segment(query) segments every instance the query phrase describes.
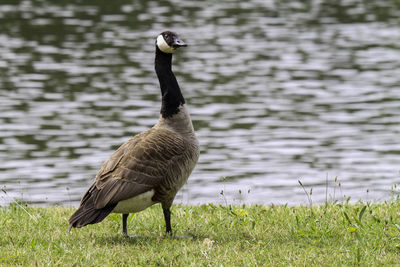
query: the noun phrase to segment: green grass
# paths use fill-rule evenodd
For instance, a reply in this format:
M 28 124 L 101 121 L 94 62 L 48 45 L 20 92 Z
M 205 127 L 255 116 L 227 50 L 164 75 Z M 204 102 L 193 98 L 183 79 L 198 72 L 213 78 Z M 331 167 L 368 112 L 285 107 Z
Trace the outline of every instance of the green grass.
M 137 234 L 141 237 L 129 239 L 121 236 L 121 216 L 113 213 L 101 223 L 73 230 L 68 235 L 68 218 L 75 209 L 64 207 L 23 207 L 15 203 L 8 207 L 0 208 L 0 266 L 16 265 L 27 266 L 39 265 L 84 266 L 148 266 L 302 266 L 350 266 L 354 265 L 367 266 L 376 266 L 381 265 L 400 266 L 400 201 L 395 200 L 378 204 L 365 203 L 351 204 L 330 203 L 325 205 L 309 207 L 267 206 L 260 205 L 244 206 L 216 206 L 212 205 L 194 206 L 174 206 L 172 212 L 172 223 L 177 235 L 192 237 L 184 239 L 169 237 L 164 234 L 164 223 L 161 209 L 158 205 L 129 217 L 128 230 L 130 234 Z

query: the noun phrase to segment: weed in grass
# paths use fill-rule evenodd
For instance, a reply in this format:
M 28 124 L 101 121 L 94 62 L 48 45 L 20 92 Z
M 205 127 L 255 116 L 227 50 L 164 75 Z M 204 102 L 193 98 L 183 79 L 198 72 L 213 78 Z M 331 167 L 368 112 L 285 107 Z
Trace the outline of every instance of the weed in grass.
M 383 245 L 382 239 L 384 239 L 383 235 L 387 235 L 388 231 L 392 228 L 400 231 L 398 223 L 399 215 L 394 221 L 394 209 L 390 209 L 389 216 L 383 218 L 377 215 L 377 207 L 391 205 L 398 206 L 399 202 L 398 198 L 393 198 L 390 202 L 386 202 L 382 204 L 372 204 L 369 202 L 364 203 L 360 201 L 355 204 L 349 204 L 350 197 L 346 197 L 343 193 L 341 184 L 335 176 L 334 181 L 340 191 L 345 201 L 340 203 L 335 200 L 331 202 L 326 201 L 324 207 L 324 216 L 329 216 L 332 212 L 332 208 L 336 214 L 334 219 L 337 223 L 339 220 L 337 212 L 341 212 L 343 220 L 344 235 L 348 240 L 349 249 L 345 250 L 349 262 L 358 265 L 370 265 L 365 259 L 379 250 Z M 315 233 L 322 238 L 330 235 L 340 225 L 330 224 L 325 221 L 324 226 L 319 222 L 324 221 L 323 215 L 319 218 L 313 212 L 310 217 L 300 218 L 296 213 L 295 222 L 300 237 L 310 237 Z M 309 194 L 300 180 L 299 183 L 308 198 L 311 209 L 312 198 L 312 190 Z M 379 239 L 371 238 L 374 232 L 378 233 Z M 397 238 L 397 243 L 391 247 L 398 249 L 399 238 Z M 398 250 L 396 253 L 400 255 Z M 365 217 L 368 213 L 368 218 Z
M 300 180 L 298 180 L 298 182 L 302 188 L 306 195 L 309 202 L 310 212 L 312 216 L 313 214 L 312 200 L 311 195 L 312 197 L 312 187 L 308 193 L 307 191 Z
M 24 207 L 25 205 L 27 208 L 28 204 L 29 203 L 24 203 L 23 200 L 16 199 L 12 199 L 12 201 L 10 201 L 10 207 L 17 206 L 29 215 L 29 217 L 35 221 L 36 222 L 38 221 L 36 217 L 29 213 Z M 5 195 L 7 197 L 10 199 L 12 198 L 10 197 L 9 197 L 5 187 L 5 185 L 2 189 L 2 191 Z

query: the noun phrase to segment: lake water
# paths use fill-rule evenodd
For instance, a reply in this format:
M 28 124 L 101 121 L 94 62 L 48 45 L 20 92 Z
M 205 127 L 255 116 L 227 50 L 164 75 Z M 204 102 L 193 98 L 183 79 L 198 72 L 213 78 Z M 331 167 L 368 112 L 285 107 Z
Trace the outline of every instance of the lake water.
M 86 0 L 82 1 L 0 0 L 0 186 L 8 193 L 0 192 L 0 205 L 18 198 L 38 204 L 76 205 L 102 164 L 116 148 L 131 136 L 147 129 L 157 122 L 160 105 L 160 92 L 153 65 L 155 36 L 165 29 L 174 29 L 189 46 L 177 52 L 174 58 L 174 70 L 188 104 L 201 146 L 200 160 L 189 181 L 177 196 L 176 203 L 278 203 L 307 204 L 307 197 L 297 180 L 301 180 L 307 191 L 311 189 L 313 202 L 346 198 L 381 201 L 390 198 L 392 186 L 400 181 L 400 4 L 394 0 L 372 1 L 363 0 L 329 1 L 320 0 L 300 1 L 260 0 L 238 1 L 127 1 Z

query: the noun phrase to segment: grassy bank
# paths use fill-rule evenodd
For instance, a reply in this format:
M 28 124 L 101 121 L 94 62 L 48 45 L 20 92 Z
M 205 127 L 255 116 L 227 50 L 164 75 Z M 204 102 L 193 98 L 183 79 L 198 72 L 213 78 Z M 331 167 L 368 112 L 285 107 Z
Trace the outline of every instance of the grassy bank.
M 72 208 L 60 207 L 40 208 L 15 205 L 0 209 L 0 265 L 42 266 L 46 265 L 87 266 L 117 265 L 206 266 L 269 266 L 352 265 L 373 266 L 380 265 L 400 265 L 400 200 L 378 204 L 331 204 L 313 207 L 261 206 L 173 206 L 172 222 L 177 235 L 192 237 L 184 239 L 173 238 L 164 236 L 164 223 L 161 209 L 158 205 L 129 217 L 129 233 L 141 235 L 137 238 L 127 239 L 121 235 L 120 215 L 112 214 L 101 223 L 74 230 L 67 235 L 68 219 L 73 212 Z

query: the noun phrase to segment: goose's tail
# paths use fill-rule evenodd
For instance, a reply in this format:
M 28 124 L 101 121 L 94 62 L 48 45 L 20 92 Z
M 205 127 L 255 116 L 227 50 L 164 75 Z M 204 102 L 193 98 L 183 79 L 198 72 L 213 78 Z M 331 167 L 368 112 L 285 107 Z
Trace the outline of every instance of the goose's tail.
M 93 224 L 101 222 L 114 208 L 116 204 L 105 207 L 101 209 L 96 209 L 95 206 L 94 200 L 96 196 L 99 191 L 94 184 L 88 189 L 88 190 L 83 197 L 80 204 L 79 208 L 72 215 L 69 220 L 69 233 L 72 227 L 79 228 L 85 226 L 89 224 Z

